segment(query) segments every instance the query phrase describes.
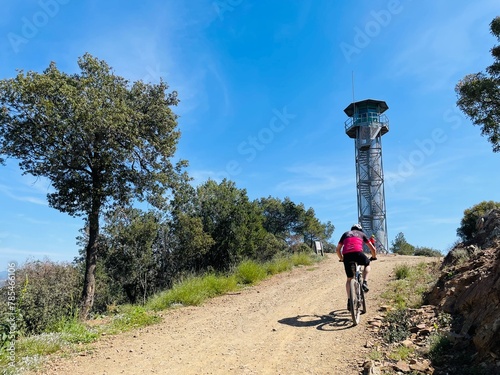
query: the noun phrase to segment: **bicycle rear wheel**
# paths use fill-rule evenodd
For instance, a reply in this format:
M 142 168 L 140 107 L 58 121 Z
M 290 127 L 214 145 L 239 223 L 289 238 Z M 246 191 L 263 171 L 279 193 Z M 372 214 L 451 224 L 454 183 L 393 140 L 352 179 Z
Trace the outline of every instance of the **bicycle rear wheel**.
M 350 291 L 351 309 L 351 314 L 353 322 L 353 325 L 357 325 L 359 323 L 360 319 L 360 306 L 361 302 L 359 297 L 358 296 L 358 290 L 360 287 L 359 283 L 358 283 L 354 278 L 350 280 L 350 288 L 349 293 Z

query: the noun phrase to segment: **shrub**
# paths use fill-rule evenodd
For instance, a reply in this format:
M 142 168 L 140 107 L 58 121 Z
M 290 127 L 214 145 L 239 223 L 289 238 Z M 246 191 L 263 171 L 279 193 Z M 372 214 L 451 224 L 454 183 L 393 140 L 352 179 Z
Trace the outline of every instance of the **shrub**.
M 31 261 L 16 270 L 16 284 L 15 289 L 17 301 L 17 324 L 20 331 L 26 334 L 37 334 L 42 332 L 65 317 L 71 316 L 77 311 L 79 298 L 81 290 L 80 276 L 78 272 L 72 265 L 63 263 L 59 264 L 44 259 L 44 261 Z M 0 307 L 0 314 L 5 315 L 7 306 L 3 303 Z M 4 289 L 0 291 L 4 295 Z
M 436 257 L 442 257 L 442 253 L 439 251 L 431 248 L 423 247 L 416 247 L 415 250 L 414 255 L 417 256 Z
M 410 329 L 411 325 L 410 318 L 411 317 L 409 311 L 402 309 L 391 311 L 385 316 L 385 322 L 388 323 L 382 330 L 382 336 L 385 342 L 390 343 L 399 342 L 405 340 L 410 334 Z
M 483 201 L 465 210 L 464 211 L 464 215 L 461 221 L 460 226 L 457 230 L 457 234 L 463 241 L 467 241 L 472 240 L 477 232 L 476 226 L 477 220 L 491 210 L 496 208 L 500 208 L 500 202 L 490 201 Z
M 300 243 L 296 248 L 296 252 L 301 253 L 308 253 L 312 252 L 312 248 L 308 246 L 308 245 L 304 243 Z
M 445 359 L 443 357 L 447 354 L 451 347 L 452 346 L 450 340 L 444 336 L 439 334 L 435 334 L 430 337 L 430 347 L 428 355 L 429 359 L 436 365 L 441 365 Z

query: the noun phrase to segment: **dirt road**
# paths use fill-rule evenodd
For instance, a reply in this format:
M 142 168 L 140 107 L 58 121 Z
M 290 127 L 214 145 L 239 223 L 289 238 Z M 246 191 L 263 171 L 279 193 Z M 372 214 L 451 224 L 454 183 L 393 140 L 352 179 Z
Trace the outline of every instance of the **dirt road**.
M 396 263 L 416 264 L 422 261 L 422 257 L 382 256 L 373 264 L 368 295 L 368 313 L 362 316 L 361 324 L 353 328 L 346 306 L 345 279 L 343 268 L 334 255 L 330 255 L 318 265 L 298 268 L 289 273 L 281 274 L 240 292 L 216 298 L 198 307 L 187 307 L 164 312 L 162 323 L 132 332 L 103 338 L 93 346 L 95 350 L 91 353 L 53 361 L 41 374 L 93 374 L 170 374 L 174 375 L 205 374 L 287 374 L 358 374 L 360 365 L 372 349 L 364 348 L 370 337 L 366 321 L 377 313 L 376 308 L 384 301 L 379 297 L 389 279 Z

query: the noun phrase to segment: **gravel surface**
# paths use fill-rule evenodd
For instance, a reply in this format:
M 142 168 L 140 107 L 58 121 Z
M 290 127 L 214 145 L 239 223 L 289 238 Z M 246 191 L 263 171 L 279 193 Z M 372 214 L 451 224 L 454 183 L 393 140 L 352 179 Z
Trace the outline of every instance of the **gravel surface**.
M 346 307 L 345 276 L 342 265 L 334 254 L 326 254 L 324 261 L 316 265 L 297 268 L 290 272 L 278 275 L 239 292 L 217 297 L 198 307 L 184 307 L 163 312 L 163 321 L 156 325 L 114 336 L 105 336 L 93 345 L 91 350 L 65 358 L 55 355 L 38 374 L 93 374 L 171 374 L 175 375 L 236 374 L 301 374 L 358 374 L 364 361 L 372 349 L 364 347 L 371 340 L 367 322 L 370 318 L 379 314 L 378 306 L 384 303 L 380 296 L 390 278 L 396 264 L 416 264 L 423 261 L 422 257 L 380 255 L 378 260 L 372 264 L 367 302 L 368 312 L 362 316 L 360 325 L 354 327 Z

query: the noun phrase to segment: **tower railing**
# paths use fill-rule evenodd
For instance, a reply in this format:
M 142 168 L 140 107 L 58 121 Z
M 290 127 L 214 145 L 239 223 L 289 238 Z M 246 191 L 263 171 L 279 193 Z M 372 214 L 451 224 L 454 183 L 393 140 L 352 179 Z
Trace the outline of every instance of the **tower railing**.
M 385 126 L 388 131 L 389 125 L 389 121 L 386 115 L 370 112 L 372 113 L 366 113 L 358 114 L 352 117 L 348 118 L 345 122 L 345 131 L 348 132 L 352 127 L 357 126 L 369 126 L 372 124 L 380 124 L 380 126 Z

